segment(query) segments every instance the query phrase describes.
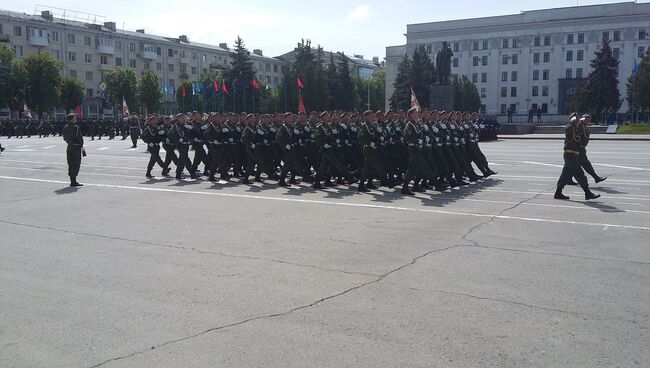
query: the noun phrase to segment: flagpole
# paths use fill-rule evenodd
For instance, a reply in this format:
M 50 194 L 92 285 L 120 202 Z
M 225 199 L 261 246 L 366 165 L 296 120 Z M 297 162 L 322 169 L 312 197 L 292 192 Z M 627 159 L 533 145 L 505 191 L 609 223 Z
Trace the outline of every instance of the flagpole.
M 635 93 L 637 77 L 638 73 L 637 72 L 637 64 L 635 60 L 635 66 L 633 72 L 634 76 L 633 80 L 632 97 L 632 101 L 631 118 L 633 122 L 634 123 L 636 119 L 634 118 L 635 112 Z
M 246 112 L 246 92 L 247 86 L 245 83 L 243 86 L 243 112 Z
M 284 90 L 285 104 L 285 112 L 287 112 L 288 108 L 288 85 L 286 77 L 285 78 L 285 86 Z

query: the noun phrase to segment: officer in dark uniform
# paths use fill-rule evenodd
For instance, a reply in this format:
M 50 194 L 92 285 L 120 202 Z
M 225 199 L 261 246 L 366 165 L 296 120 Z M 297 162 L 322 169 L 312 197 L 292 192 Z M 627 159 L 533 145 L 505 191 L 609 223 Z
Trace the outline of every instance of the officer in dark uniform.
M 182 179 L 182 173 L 184 168 L 186 168 L 190 174 L 191 179 L 196 179 L 196 174 L 193 168 L 188 154 L 191 141 L 188 136 L 188 130 L 185 126 L 187 123 L 187 115 L 180 113 L 175 116 L 175 122 L 169 130 L 168 133 L 169 142 L 175 146 L 179 153 L 178 164 L 176 170 L 176 179 Z
M 67 123 L 63 129 L 63 137 L 67 145 L 66 155 L 68 166 L 68 174 L 70 178 L 70 187 L 78 187 L 83 185 L 76 181 L 80 168 L 84 140 L 80 128 L 77 123 L 76 116 L 75 114 L 68 114 L 66 117 Z
M 162 173 L 163 177 L 167 173 L 167 168 L 160 157 L 160 144 L 165 133 L 164 131 L 160 131 L 157 127 L 157 117 L 154 115 L 150 115 L 147 119 L 145 128 L 143 129 L 142 136 L 143 141 L 148 145 L 147 149 L 150 154 L 150 159 L 147 166 L 146 177 L 150 179 L 153 178 L 151 171 L 156 163 L 162 168 Z
M 130 148 L 137 148 L 137 142 L 139 138 L 141 130 L 139 120 L 137 115 L 131 115 L 128 124 L 129 132 L 132 142 L 132 147 Z
M 360 128 L 358 134 L 358 140 L 362 148 L 364 156 L 363 166 L 361 171 L 358 189 L 359 192 L 369 192 L 371 188 L 375 188 L 371 181 L 375 178 L 381 178 L 382 184 L 386 184 L 386 172 L 380 155 L 379 150 L 383 141 L 381 138 L 382 131 L 378 131 L 376 114 L 368 110 L 363 113 L 365 122 Z
M 587 180 L 579 161 L 580 150 L 583 144 L 579 124 L 576 116 L 573 116 L 570 121 L 565 130 L 564 159 L 564 166 L 560 177 L 557 184 L 557 188 L 554 197 L 555 199 L 568 200 L 568 196 L 563 195 L 562 190 L 568 184 L 572 177 L 575 177 L 585 193 L 585 199 L 588 200 L 599 198 L 600 196 L 590 191 Z
M 162 120 L 162 124 L 158 127 L 160 137 L 162 142 L 162 146 L 165 151 L 165 159 L 163 164 L 166 169 L 162 174 L 164 176 L 168 176 L 170 171 L 170 165 L 172 162 L 178 167 L 178 158 L 175 152 L 175 146 L 170 143 L 167 133 L 171 129 L 173 120 L 172 116 L 165 116 Z

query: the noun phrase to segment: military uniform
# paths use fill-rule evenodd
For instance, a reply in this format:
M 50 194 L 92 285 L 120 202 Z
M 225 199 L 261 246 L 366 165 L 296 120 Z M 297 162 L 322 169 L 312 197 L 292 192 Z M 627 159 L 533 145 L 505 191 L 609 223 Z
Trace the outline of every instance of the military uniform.
M 80 127 L 74 121 L 76 118 L 68 116 L 68 122 L 63 129 L 63 138 L 67 144 L 66 154 L 68 167 L 68 176 L 70 177 L 71 187 L 81 186 L 76 179 L 80 170 L 80 167 L 84 142 Z
M 565 129 L 564 156 L 564 166 L 560 177 L 557 184 L 557 188 L 554 197 L 556 199 L 570 199 L 561 193 L 563 189 L 568 183 L 574 176 L 584 191 L 586 200 L 599 198 L 601 195 L 596 195 L 590 191 L 587 180 L 579 161 L 580 150 L 583 144 L 580 128 L 575 117 L 574 117 Z

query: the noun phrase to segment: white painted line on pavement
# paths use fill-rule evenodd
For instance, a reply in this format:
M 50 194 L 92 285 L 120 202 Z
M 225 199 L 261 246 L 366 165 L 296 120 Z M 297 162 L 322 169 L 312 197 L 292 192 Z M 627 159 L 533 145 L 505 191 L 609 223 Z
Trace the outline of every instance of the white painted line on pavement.
M 20 160 L 7 160 L 3 159 L 2 162 L 26 163 L 32 164 L 53 165 L 67 166 L 67 163 L 53 162 L 30 161 Z M 86 164 L 82 162 L 82 167 L 101 168 L 115 169 L 128 170 L 133 170 L 142 171 L 142 168 L 130 167 L 107 166 L 105 165 L 92 165 Z
M 97 149 L 99 151 L 107 150 L 111 148 L 109 147 L 102 147 Z
M 594 166 L 602 166 L 607 167 L 618 168 L 634 170 L 646 171 L 650 171 L 650 169 L 644 168 L 635 167 L 625 166 L 615 165 L 607 164 L 593 163 Z
M 55 146 L 47 146 L 43 147 L 43 149 L 49 149 L 57 147 Z
M 36 150 L 32 149 L 14 149 L 10 151 L 14 152 L 33 152 Z
M 486 218 L 502 219 L 519 221 L 549 223 L 603 227 L 629 229 L 650 231 L 650 227 L 618 224 L 610 224 L 587 222 L 560 220 L 514 216 L 482 214 L 467 212 L 462 212 L 438 210 L 425 208 L 413 208 L 381 205 L 326 201 L 322 200 L 315 200 L 261 196 L 214 192 L 194 191 L 175 189 L 131 186 L 106 184 L 92 183 L 85 183 L 84 185 L 92 187 L 99 187 L 117 189 L 138 190 L 145 191 L 203 195 L 236 198 L 256 199 L 272 201 L 314 204 L 348 207 L 383 209 L 402 211 L 432 213 L 438 214 Z M 67 181 L 48 180 L 44 179 L 12 177 L 8 176 L 0 176 L 0 179 L 22 181 L 26 181 L 59 184 L 68 184 Z
M 551 164 L 538 162 L 530 161 L 521 161 L 522 163 L 527 164 L 535 165 L 548 166 L 552 167 L 563 168 L 563 165 Z
M 25 145 L 16 147 L 18 149 L 23 149 L 28 148 L 31 146 L 29 145 Z
M 38 171 L 57 172 L 68 172 L 64 169 L 59 170 L 49 169 L 34 168 L 16 167 L 12 167 L 8 166 L 0 165 L 1 168 L 4 168 L 18 170 Z M 89 172 L 85 172 L 82 174 L 93 175 L 104 176 L 115 177 L 119 177 L 139 179 L 145 178 L 142 176 L 124 175 L 120 174 L 111 174 L 103 173 Z

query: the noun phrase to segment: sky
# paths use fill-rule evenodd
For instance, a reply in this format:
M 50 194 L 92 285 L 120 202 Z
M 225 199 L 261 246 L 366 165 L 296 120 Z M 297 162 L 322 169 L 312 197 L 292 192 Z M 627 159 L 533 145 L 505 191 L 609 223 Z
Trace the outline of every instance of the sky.
M 301 39 L 310 39 L 313 45 L 321 45 L 326 51 L 341 51 L 350 55 L 359 54 L 370 60 L 375 55 L 383 61 L 386 46 L 405 44 L 406 24 L 521 13 L 521 11 L 573 6 L 609 3 L 613 1 L 553 0 L 457 0 L 453 1 L 421 0 L 331 0 L 327 1 L 249 0 L 189 0 L 185 1 L 117 0 L 102 1 L 72 0 L 51 1 L 41 0 L 37 3 L 28 1 L 0 0 L 0 9 L 34 14 L 38 4 L 103 16 L 98 20 L 115 21 L 118 27 L 128 30 L 145 29 L 146 33 L 170 37 L 185 35 L 192 41 L 217 45 L 224 42 L 231 46 L 237 36 L 241 36 L 249 50 L 262 49 L 265 56 L 277 56 L 292 50 Z

